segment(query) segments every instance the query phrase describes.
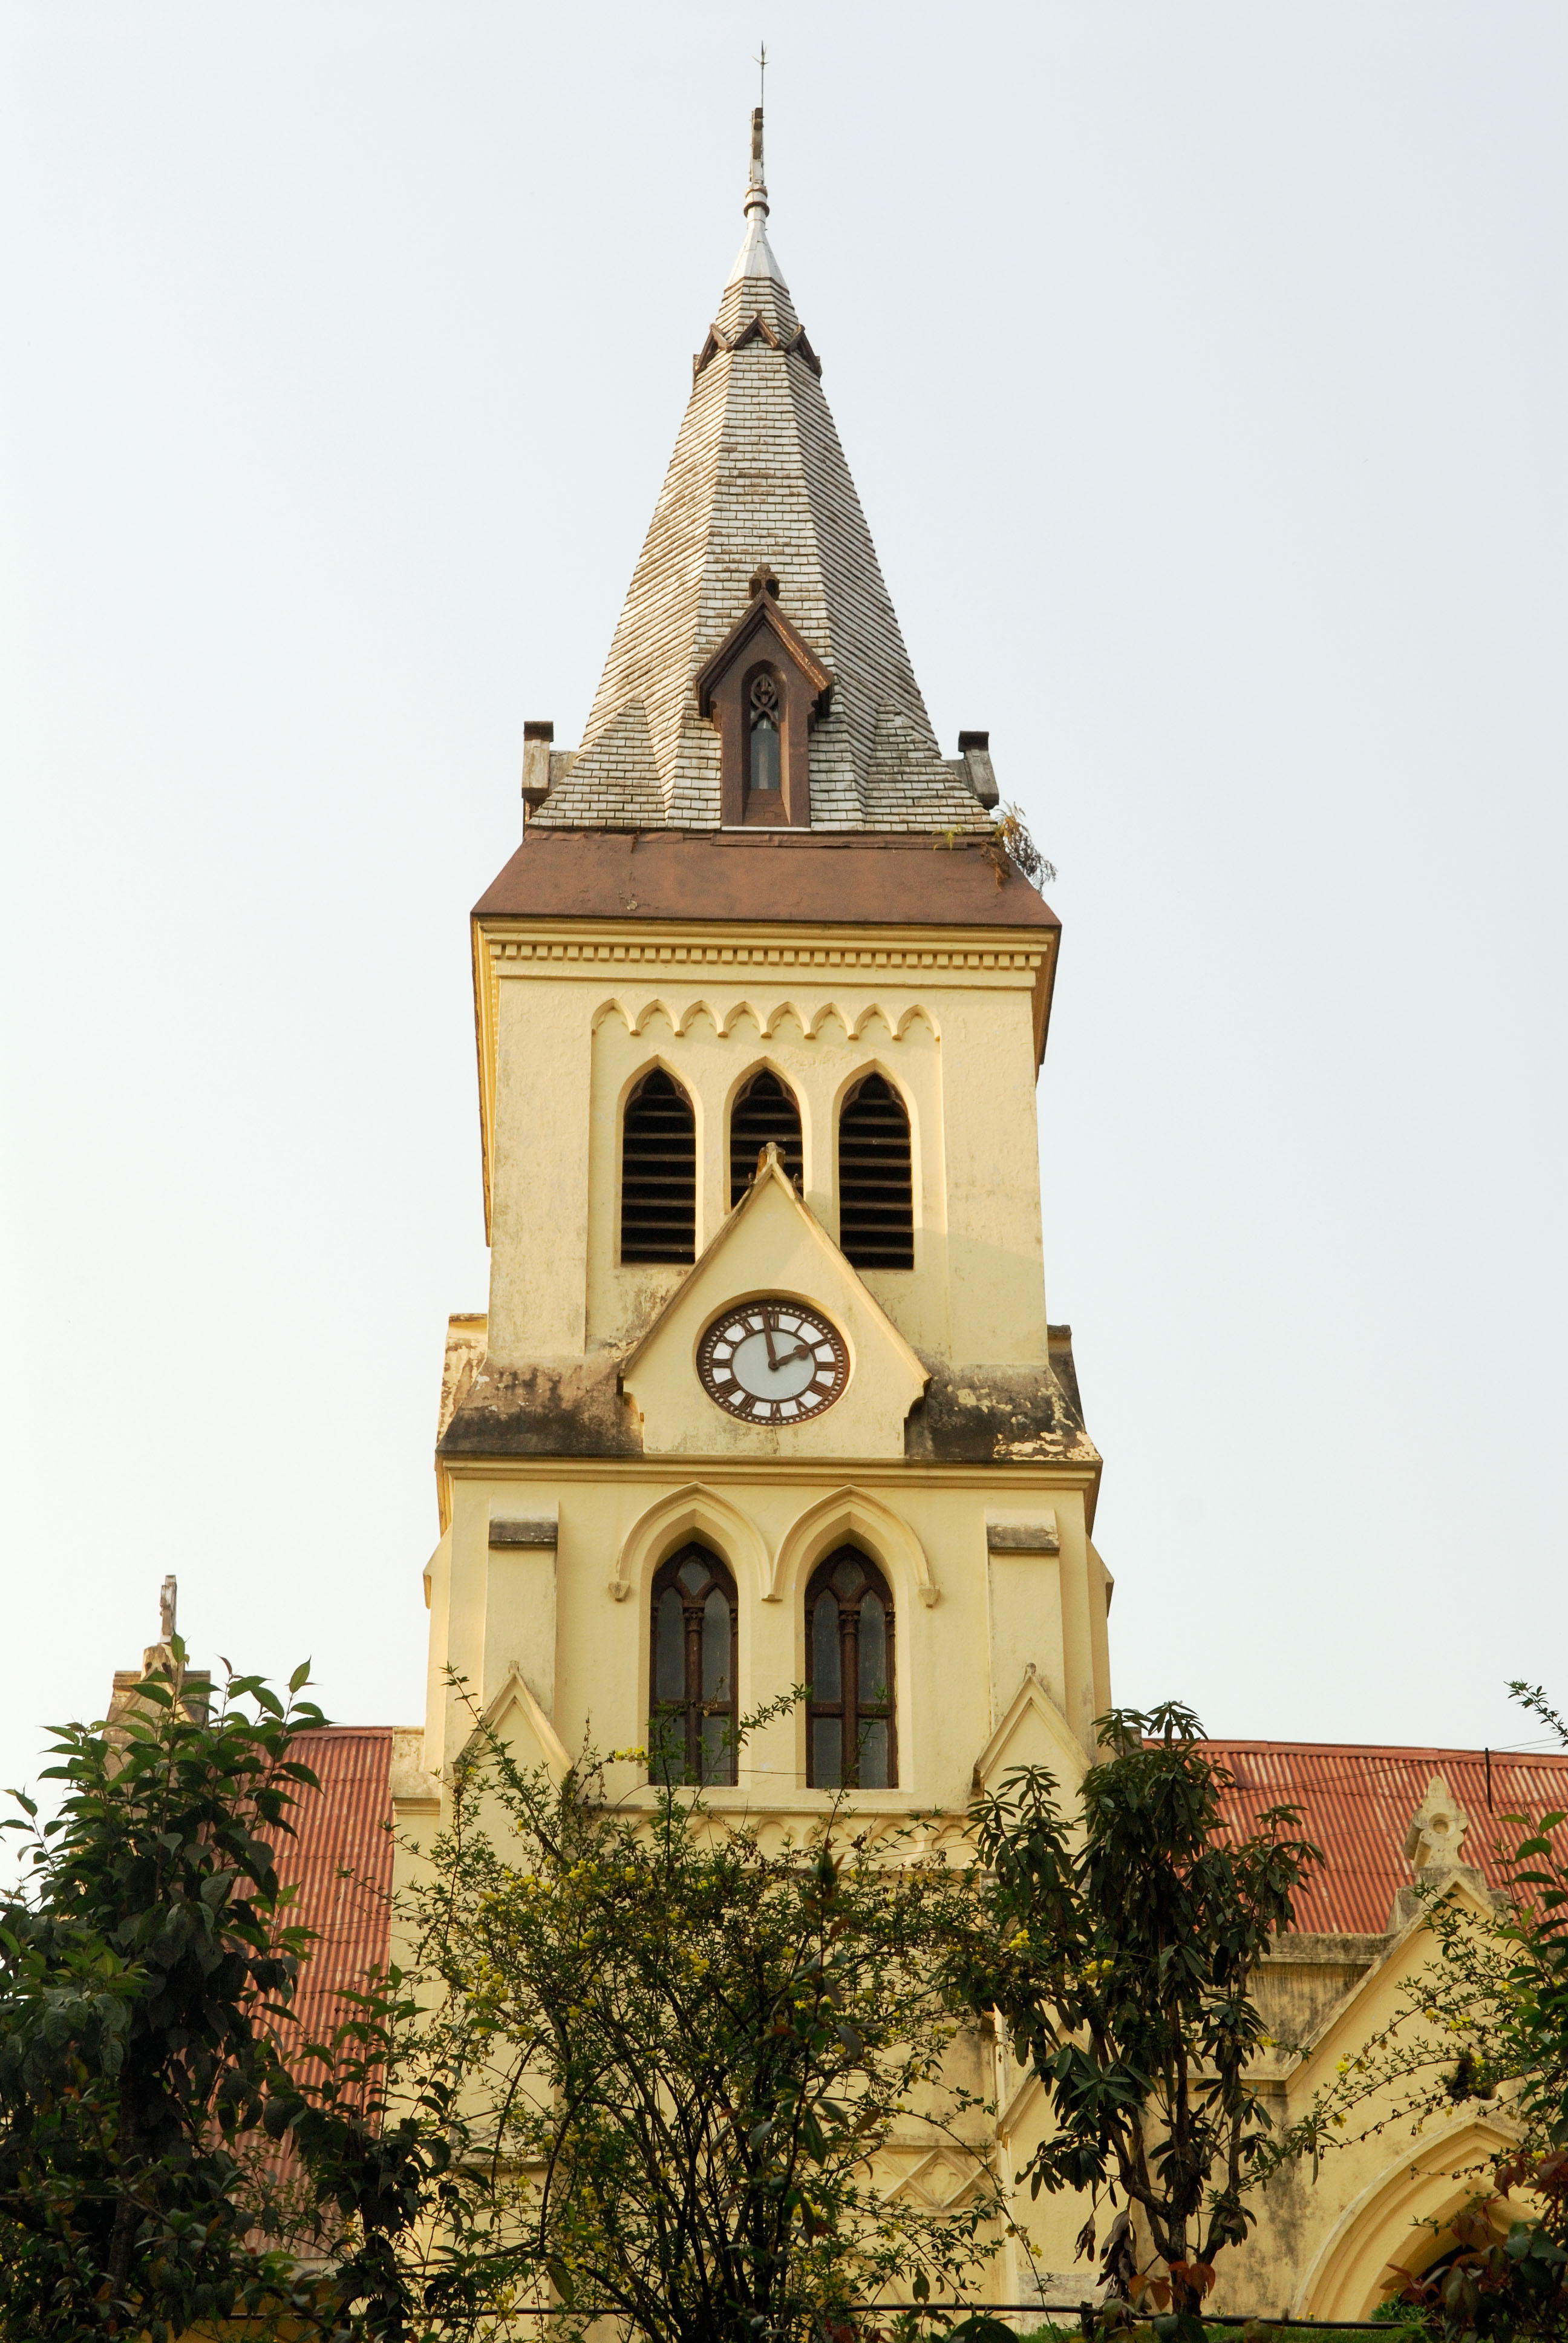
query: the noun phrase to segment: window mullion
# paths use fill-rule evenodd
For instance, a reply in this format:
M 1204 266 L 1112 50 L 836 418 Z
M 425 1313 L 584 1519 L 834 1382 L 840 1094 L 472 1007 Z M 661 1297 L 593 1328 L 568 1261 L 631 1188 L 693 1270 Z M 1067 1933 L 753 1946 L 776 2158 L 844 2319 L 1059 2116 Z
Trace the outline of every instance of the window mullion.
M 840 1663 L 842 1677 L 843 1733 L 844 1736 L 841 1770 L 846 1785 L 859 1786 L 859 1612 L 840 1609 Z
M 701 1781 L 701 1712 L 702 1614 L 689 1604 L 683 1605 L 686 1633 L 685 1731 L 688 1780 Z

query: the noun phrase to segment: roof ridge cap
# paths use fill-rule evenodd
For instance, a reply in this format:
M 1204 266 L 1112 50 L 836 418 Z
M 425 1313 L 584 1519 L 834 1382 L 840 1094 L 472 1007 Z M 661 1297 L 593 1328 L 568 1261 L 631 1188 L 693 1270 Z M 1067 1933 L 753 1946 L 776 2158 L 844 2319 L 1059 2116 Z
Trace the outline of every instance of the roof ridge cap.
M 1412 1758 L 1439 1758 L 1507 1759 L 1523 1763 L 1548 1762 L 1568 1764 L 1568 1750 L 1531 1750 L 1503 1747 L 1494 1745 L 1423 1745 L 1290 1740 L 1205 1734 L 1198 1746 L 1239 1749 L 1348 1752 Z

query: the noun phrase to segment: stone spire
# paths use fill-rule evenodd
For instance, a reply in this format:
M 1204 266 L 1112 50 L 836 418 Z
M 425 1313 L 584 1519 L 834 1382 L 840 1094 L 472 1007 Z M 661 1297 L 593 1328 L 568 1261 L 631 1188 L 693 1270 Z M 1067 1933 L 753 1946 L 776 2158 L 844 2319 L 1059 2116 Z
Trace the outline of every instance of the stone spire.
M 963 763 L 941 759 L 820 381 L 821 365 L 800 324 L 769 238 L 761 107 L 752 113 L 750 161 L 743 204 L 747 229 L 713 324 L 695 358 L 689 404 L 578 752 L 550 758 L 550 789 L 530 818 L 539 827 L 632 826 L 712 829 L 720 824 L 719 737 L 697 708 L 693 679 L 749 605 L 749 579 L 764 566 L 778 577 L 779 608 L 834 679 L 829 707 L 812 729 L 809 755 L 813 830 L 944 830 L 990 827 Z

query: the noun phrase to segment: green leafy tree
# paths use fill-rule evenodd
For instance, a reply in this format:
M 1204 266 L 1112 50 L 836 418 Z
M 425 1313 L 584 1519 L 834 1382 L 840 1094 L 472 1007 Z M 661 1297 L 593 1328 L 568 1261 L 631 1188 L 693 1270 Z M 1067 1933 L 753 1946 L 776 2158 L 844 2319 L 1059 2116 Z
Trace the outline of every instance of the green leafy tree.
M 0 1907 L 0 2334 L 69 2338 L 123 2333 L 176 2334 L 195 2319 L 266 2307 L 287 2274 L 284 2257 L 246 2244 L 259 2203 L 241 2141 L 258 2120 L 276 2061 L 265 2017 L 290 1999 L 306 1940 L 285 1921 L 274 1854 L 294 1795 L 316 1779 L 287 1754 L 296 1732 L 322 1721 L 314 1705 L 295 1704 L 307 1671 L 297 1671 L 286 1704 L 258 1678 L 232 1677 L 216 1717 L 187 1712 L 180 1695 L 184 1650 L 175 1644 L 176 1677 L 148 1679 L 116 1733 L 75 1724 L 60 1729 L 46 1776 L 66 1785 L 58 1814 L 39 1827 L 33 1801 L 21 1797 L 29 1841 L 24 1886 Z
M 1114 1710 L 1097 1727 L 1105 1757 L 1084 1776 L 1079 1830 L 1060 1812 L 1055 1779 L 1040 1766 L 1016 1771 L 971 1811 L 980 1851 L 990 1870 L 995 1951 L 978 1963 L 966 1983 L 974 2007 L 994 2006 L 1046 2090 L 1055 2122 L 1027 2168 L 1032 2192 L 1121 2192 L 1169 2275 L 1136 2270 L 1134 2222 L 1118 2217 L 1110 2268 L 1120 2282 L 1174 2301 L 1176 2317 L 1191 2320 L 1212 2282 L 1218 2253 L 1243 2239 L 1256 2217 L 1247 2199 L 1261 2178 L 1269 2118 L 1246 2077 L 1267 2038 L 1251 1988 L 1272 1934 L 1292 1925 L 1292 1898 L 1322 1853 L 1300 1835 L 1294 1808 L 1270 1808 L 1245 1839 L 1222 1833 L 1220 1806 L 1231 1776 L 1205 1750 L 1201 1725 L 1190 1709 L 1169 1702 L 1148 1713 Z M 1093 2212 L 1080 2247 L 1094 2251 Z
M 368 1980 L 325 2043 L 307 2044 L 288 2016 L 309 1933 L 290 1922 L 276 1865 L 297 1798 L 317 1794 L 315 1775 L 290 1752 L 297 1734 L 324 1722 L 297 1669 L 283 1700 L 260 1677 L 231 1675 L 215 1715 L 185 1695 L 183 1645 L 174 1642 L 172 1674 L 154 1672 L 116 1726 L 60 1727 L 46 1776 L 65 1785 L 58 1812 L 40 1825 L 35 1803 L 24 1796 L 22 1885 L 0 1903 L 0 2338 L 68 2343 L 114 2335 L 170 2339 L 214 2320 L 244 2318 L 247 2335 L 403 2337 L 408 2307 L 388 2234 L 407 2227 L 453 2188 L 437 2077 L 391 2116 L 386 2099 L 407 2005 L 395 1978 Z M 313 2265 L 303 2269 L 289 2248 L 305 2241 Z
M 462 2084 L 470 2143 L 488 2156 L 495 2225 L 488 2241 L 455 2244 L 427 2298 L 551 2302 L 570 2328 L 608 2311 L 655 2343 L 795 2335 L 889 2287 L 926 2300 L 972 2282 L 996 2243 L 1000 2207 L 981 2083 L 983 2032 L 943 1986 L 952 1947 L 976 1926 L 978 1882 L 904 1832 L 838 1811 L 804 1842 L 769 1852 L 744 1815 L 712 1811 L 701 1790 L 665 1784 L 618 1805 L 608 1798 L 602 1765 L 590 1752 L 558 1787 L 546 1773 L 520 1770 L 496 1737 L 477 1724 L 447 1830 L 434 1847 L 414 1916 L 424 1948 L 427 2056 Z M 889 2189 L 873 2167 L 902 2140 L 918 2155 L 947 2149 L 953 2188 L 946 2211 Z

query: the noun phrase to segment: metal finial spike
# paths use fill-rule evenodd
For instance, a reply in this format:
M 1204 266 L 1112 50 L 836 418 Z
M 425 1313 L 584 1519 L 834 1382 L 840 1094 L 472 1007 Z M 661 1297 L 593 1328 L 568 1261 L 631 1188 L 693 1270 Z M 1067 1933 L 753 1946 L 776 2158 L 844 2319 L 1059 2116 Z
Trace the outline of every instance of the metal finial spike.
M 726 287 L 752 277 L 771 279 L 782 287 L 784 279 L 768 243 L 766 222 L 770 208 L 764 177 L 763 107 L 759 105 L 752 110 L 749 166 L 743 206 L 746 227 L 739 251 Z M 765 51 L 758 63 L 765 66 Z
M 743 209 L 747 216 L 759 208 L 765 216 L 769 209 L 764 175 L 763 148 L 763 108 L 759 106 L 752 110 L 751 126 L 751 147 L 749 176 Z

